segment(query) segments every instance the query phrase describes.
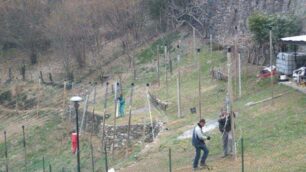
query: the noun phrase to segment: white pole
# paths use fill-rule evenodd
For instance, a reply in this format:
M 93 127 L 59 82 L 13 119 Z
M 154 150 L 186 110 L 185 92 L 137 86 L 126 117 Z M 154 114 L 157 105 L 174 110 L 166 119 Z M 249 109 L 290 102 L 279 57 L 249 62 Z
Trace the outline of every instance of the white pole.
M 241 99 L 242 93 L 242 88 L 241 73 L 241 55 L 242 54 L 238 53 L 238 61 L 239 65 L 238 63 L 239 67 L 239 96 Z

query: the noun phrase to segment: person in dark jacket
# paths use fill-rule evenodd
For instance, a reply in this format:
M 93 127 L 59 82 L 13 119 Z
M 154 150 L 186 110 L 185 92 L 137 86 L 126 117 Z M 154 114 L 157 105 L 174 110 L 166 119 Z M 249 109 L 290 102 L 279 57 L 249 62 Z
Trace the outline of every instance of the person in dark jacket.
M 222 135 L 223 147 L 224 157 L 228 156 L 232 152 L 230 144 L 231 138 L 231 120 L 230 115 L 228 115 L 222 108 L 220 117 L 218 121 L 219 123 L 219 129 Z M 234 116 L 235 118 L 235 115 Z
M 209 152 L 209 151 L 205 143 L 205 140 L 210 140 L 210 138 L 209 136 L 205 136 L 202 130 L 206 122 L 205 123 L 205 119 L 201 119 L 197 125 L 193 130 L 192 140 L 192 144 L 195 148 L 195 157 L 193 163 L 193 169 L 196 170 L 198 169 L 198 165 L 201 154 L 201 150 L 202 151 L 204 152 L 201 159 L 200 165 L 203 167 L 207 166 L 206 164 L 206 160 L 208 156 Z

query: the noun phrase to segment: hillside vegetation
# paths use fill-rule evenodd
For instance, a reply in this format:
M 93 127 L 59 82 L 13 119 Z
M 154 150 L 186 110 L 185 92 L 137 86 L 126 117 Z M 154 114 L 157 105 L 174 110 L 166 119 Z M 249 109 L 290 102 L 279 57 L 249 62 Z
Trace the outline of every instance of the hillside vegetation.
M 249 102 L 256 102 L 271 96 L 270 80 L 262 80 L 258 82 L 255 76 L 256 67 L 244 64 L 243 77 L 242 97 L 236 100 L 233 105 L 234 109 L 237 114 L 237 143 L 238 153 L 237 159 L 222 159 L 221 138 L 219 131 L 215 129 L 210 134 L 212 139 L 208 144 L 210 151 L 208 162 L 213 167 L 213 171 L 239 171 L 241 162 L 240 155 L 240 139 L 244 137 L 245 147 L 245 170 L 250 171 L 301 171 L 305 170 L 304 144 L 306 140 L 305 133 L 305 109 L 306 97 L 300 93 L 283 86 L 276 84 L 273 89 L 275 96 L 289 91 L 285 95 L 268 102 L 249 107 L 244 105 Z M 137 72 L 143 72 L 136 83 L 133 110 L 147 108 L 145 89 L 146 82 L 152 83 L 151 92 L 159 98 L 170 103 L 167 113 L 163 113 L 153 108 L 152 111 L 153 119 L 165 122 L 164 131 L 158 135 L 155 141 L 144 148 L 143 144 L 135 143 L 126 159 L 125 150 L 115 150 L 115 155 L 109 157 L 109 166 L 124 171 L 168 171 L 168 148 L 172 149 L 172 165 L 173 171 L 191 171 L 191 164 L 193 156 L 193 149 L 190 139 L 182 140 L 177 140 L 178 136 L 195 125 L 199 118 L 197 114 L 190 114 L 190 108 L 198 106 L 198 78 L 197 61 L 188 50 L 188 44 L 181 44 L 184 49 L 184 55 L 179 63 L 174 58 L 173 65 L 173 74 L 171 75 L 168 67 L 168 90 L 166 86 L 165 68 L 161 67 L 161 87 L 157 86 L 156 79 L 157 75 L 154 69 L 147 71 L 149 63 L 145 63 L 142 59 L 155 57 L 145 48 L 139 57 L 139 64 L 145 68 L 139 68 Z M 53 170 L 75 171 L 76 163 L 76 156 L 71 154 L 70 145 L 70 133 L 73 129 L 73 123 L 63 119 L 62 110 L 63 90 L 49 86 L 42 86 L 39 115 L 36 114 L 36 107 L 26 111 L 22 110 L 17 111 L 1 109 L 1 129 L 7 131 L 8 137 L 9 166 L 12 171 L 24 170 L 24 154 L 22 144 L 22 134 L 21 125 L 26 125 L 27 151 L 27 171 L 42 171 L 42 158 L 45 157 L 45 166 L 51 165 Z M 224 101 L 226 94 L 226 82 L 212 80 L 209 73 L 212 66 L 226 67 L 226 59 L 222 51 L 215 51 L 210 55 L 207 46 L 203 46 L 199 56 L 201 60 L 202 100 L 202 115 L 209 121 L 218 118 L 220 108 L 224 106 Z M 90 171 L 91 167 L 90 157 L 90 133 L 82 133 L 81 140 L 81 166 L 83 170 Z M 96 171 L 103 171 L 105 154 L 101 151 L 99 138 L 94 135 L 93 140 L 94 159 Z M 177 73 L 180 67 L 181 74 L 182 119 L 177 117 L 176 91 Z M 150 122 L 148 109 L 132 115 L 132 124 Z M 104 86 L 98 86 L 97 97 L 96 114 L 103 114 Z M 125 74 L 123 82 L 123 90 L 127 100 L 129 93 L 129 85 L 132 81 L 133 74 Z M 73 90 L 67 92 L 67 100 L 70 95 L 78 94 L 91 87 L 84 85 L 76 85 Z M 4 170 L 4 144 L 2 139 L 0 147 L 1 157 L 1 170 Z M 127 124 L 128 119 L 127 115 L 117 120 L 117 124 Z M 114 108 L 110 95 L 107 111 L 112 113 Z M 32 83 L 25 83 L 24 88 L 34 88 Z M 106 122 L 112 126 L 113 122 L 112 115 Z M 155 47 L 160 44 L 158 40 L 148 47 Z M 170 40 L 175 48 L 177 38 Z M 90 112 L 94 104 L 90 104 L 89 108 Z M 181 42 L 188 42 L 188 37 Z
M 205 118 L 209 125 L 219 119 L 220 109 L 225 107 L 227 93 L 233 93 L 232 109 L 236 114 L 236 157 L 222 158 L 222 137 L 217 127 L 207 133 L 212 139 L 206 143 L 210 151 L 207 163 L 217 172 L 234 172 L 241 171 L 242 137 L 244 141 L 244 165 L 245 171 L 285 172 L 290 171 L 302 172 L 306 170 L 306 95 L 280 84 L 275 79 L 272 85 L 270 78 L 261 80 L 256 77 L 261 67 L 252 65 L 267 62 L 269 55 L 268 46 L 270 26 L 275 34 L 273 38 L 274 54 L 283 46 L 279 42 L 279 38 L 299 33 L 304 29 L 301 20 L 305 10 L 300 8 L 301 0 L 267 1 L 241 1 L 237 10 L 237 0 L 226 1 L 168 0 L 51 0 L 0 0 L 0 145 L 0 171 L 6 171 L 6 164 L 11 172 L 25 171 L 30 172 L 55 171 L 76 172 L 77 160 L 71 149 L 71 134 L 76 130 L 74 105 L 68 100 L 73 96 L 79 95 L 85 100 L 80 103 L 79 116 L 81 131 L 80 137 L 81 171 L 104 172 L 107 166 L 121 172 L 169 172 L 169 152 L 171 148 L 172 158 L 172 172 L 191 172 L 194 150 L 190 139 L 177 139 L 185 132 L 193 128 L 199 120 L 201 111 L 201 118 Z M 155 124 L 161 125 L 160 131 L 151 143 L 152 135 L 144 130 L 141 138 L 132 139 L 129 146 L 124 140 L 118 148 L 119 143 L 109 141 L 102 148 L 103 118 L 107 127 L 129 125 L 129 112 L 131 125 L 148 126 Z M 238 60 L 233 50 L 230 66 L 227 61 L 226 52 L 227 46 L 238 47 L 242 60 L 242 96 L 238 94 Z M 118 83 L 125 102 L 125 115 L 119 118 L 115 118 L 116 111 L 114 86 Z M 220 70 L 223 74 L 232 76 L 232 82 L 212 79 L 212 69 Z M 155 107 L 147 93 L 168 105 L 166 110 Z M 273 99 L 250 106 L 250 102 L 259 102 L 272 96 Z M 178 113 L 178 98 L 180 94 L 181 117 Z M 96 125 L 92 125 L 90 118 L 100 122 Z M 132 82 L 135 85 L 131 99 Z M 191 108 L 196 108 L 196 113 L 191 113 Z M 83 123 L 89 123 L 85 131 Z M 106 132 L 107 138 L 114 137 Z M 127 135 L 123 130 L 123 138 Z M 252 14 L 256 10 L 261 11 Z

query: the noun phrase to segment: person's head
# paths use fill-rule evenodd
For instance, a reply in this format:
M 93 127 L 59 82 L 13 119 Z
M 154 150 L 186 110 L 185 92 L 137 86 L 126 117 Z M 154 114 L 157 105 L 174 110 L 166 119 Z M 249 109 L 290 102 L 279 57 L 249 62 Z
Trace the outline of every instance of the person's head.
M 205 127 L 204 126 L 206 122 L 205 119 L 201 119 L 199 122 L 199 124 L 201 127 Z

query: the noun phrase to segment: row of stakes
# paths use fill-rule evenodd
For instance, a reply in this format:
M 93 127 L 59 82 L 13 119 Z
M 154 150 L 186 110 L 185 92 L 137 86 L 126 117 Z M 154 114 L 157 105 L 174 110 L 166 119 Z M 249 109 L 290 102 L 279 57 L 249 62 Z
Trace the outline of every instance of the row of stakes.
M 23 167 L 25 172 L 29 171 L 28 170 L 27 166 L 27 148 L 26 139 L 25 130 L 25 126 L 22 126 L 22 131 L 23 137 L 22 144 L 24 155 L 24 167 Z M 4 147 L 5 165 L 5 172 L 9 172 L 9 160 L 8 155 L 7 138 L 7 133 L 8 132 L 4 131 Z M 108 170 L 108 157 L 106 148 L 106 144 L 104 148 L 105 154 L 105 168 L 107 172 Z M 45 158 L 43 155 L 42 162 L 42 166 L 43 172 L 46 172 L 46 167 Z M 49 169 L 49 172 L 52 172 L 52 165 L 49 163 L 47 168 Z M 65 172 L 65 167 L 62 167 L 61 172 Z
M 24 156 L 24 168 L 26 172 L 27 170 L 27 152 L 26 145 L 25 132 L 25 128 L 26 127 L 22 126 L 23 140 Z M 10 171 L 9 170 L 8 155 L 7 144 L 7 140 L 6 131 L 4 131 L 4 138 L 5 144 L 4 142 L 5 152 L 5 168 L 6 172 Z M 244 142 L 242 137 L 241 140 L 241 171 L 244 172 Z M 107 172 L 108 170 L 108 161 L 107 154 L 106 145 L 104 145 L 105 159 L 105 171 Z M 172 172 L 172 161 L 171 148 L 169 148 L 169 172 Z M 43 156 L 43 172 L 45 172 L 45 159 Z M 52 167 L 50 163 L 49 165 L 49 170 L 50 172 L 52 171 Z M 65 171 L 65 168 L 62 168 L 62 171 Z M 149 83 L 145 86 L 149 87 Z M 80 171 L 80 169 L 77 170 Z M 79 153 L 79 150 L 78 151 Z M 79 169 L 79 166 L 78 167 Z

